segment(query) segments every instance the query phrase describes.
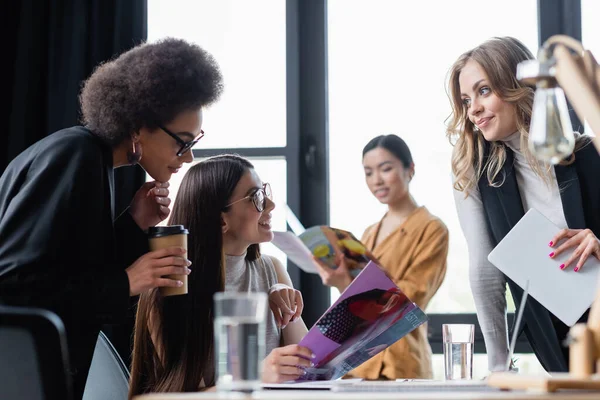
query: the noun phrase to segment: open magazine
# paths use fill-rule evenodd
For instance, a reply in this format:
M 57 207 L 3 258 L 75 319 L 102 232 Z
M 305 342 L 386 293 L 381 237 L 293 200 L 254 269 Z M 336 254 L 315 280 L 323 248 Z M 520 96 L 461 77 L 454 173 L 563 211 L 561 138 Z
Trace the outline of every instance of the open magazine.
M 306 272 L 313 273 L 318 272 L 313 262 L 312 255 L 318 258 L 331 268 L 336 268 L 335 260 L 336 254 L 341 253 L 345 255 L 350 272 L 354 277 L 374 258 L 369 250 L 350 232 L 326 226 L 315 226 L 306 230 L 298 236 L 291 232 L 274 232 L 272 243 L 285 253 L 291 261 Z
M 315 355 L 314 367 L 305 369 L 307 373 L 297 381 L 316 380 L 336 380 L 388 347 L 427 321 L 427 317 L 422 310 L 405 295 L 389 278 L 377 264 L 370 262 L 351 283 L 336 302 L 324 313 L 298 345 L 308 347 Z

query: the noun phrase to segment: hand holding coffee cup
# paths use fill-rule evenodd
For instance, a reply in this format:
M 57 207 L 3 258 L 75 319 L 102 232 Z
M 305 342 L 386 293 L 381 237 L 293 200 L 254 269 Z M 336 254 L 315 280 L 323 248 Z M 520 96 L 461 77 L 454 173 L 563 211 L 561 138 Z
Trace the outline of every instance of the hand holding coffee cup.
M 134 296 L 151 289 L 158 287 L 167 287 L 176 289 L 180 289 L 183 285 L 183 281 L 179 279 L 172 279 L 166 276 L 171 276 L 178 277 L 182 275 L 186 277 L 191 271 L 187 268 L 190 264 L 186 257 L 187 252 L 186 248 L 179 246 L 173 246 L 154 251 L 152 251 L 139 258 L 129 267 L 126 270 L 129 280 L 130 288 L 130 295 Z
M 149 228 L 148 231 L 150 250 L 154 251 L 175 246 L 183 248 L 186 250 L 183 256 L 187 261 L 187 238 L 188 232 L 183 225 L 173 225 L 169 226 L 158 226 Z M 187 274 L 176 273 L 167 275 L 166 278 L 182 282 L 182 285 L 177 287 L 169 286 L 164 286 L 160 288 L 160 292 L 164 296 L 180 295 L 188 293 L 188 283 Z

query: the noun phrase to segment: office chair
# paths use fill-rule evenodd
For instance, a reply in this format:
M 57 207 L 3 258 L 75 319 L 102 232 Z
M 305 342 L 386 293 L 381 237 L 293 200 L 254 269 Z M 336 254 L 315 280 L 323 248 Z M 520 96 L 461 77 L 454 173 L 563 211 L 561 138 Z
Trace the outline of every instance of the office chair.
M 83 396 L 83 400 L 127 400 L 129 387 L 129 372 L 119 355 L 104 333 L 100 331 L 95 349 Z
M 35 308 L 17 307 L 0 305 L 0 381 L 0 399 L 29 399 L 33 400 L 72 399 L 70 376 L 67 372 L 69 367 L 68 355 L 64 325 L 57 315 L 49 311 Z

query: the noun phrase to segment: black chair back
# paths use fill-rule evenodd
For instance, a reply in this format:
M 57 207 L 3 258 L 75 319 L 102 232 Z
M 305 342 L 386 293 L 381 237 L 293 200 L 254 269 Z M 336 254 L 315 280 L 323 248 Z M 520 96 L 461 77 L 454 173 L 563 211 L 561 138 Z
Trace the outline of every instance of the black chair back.
M 72 399 L 71 384 L 70 376 L 67 372 L 69 368 L 67 345 L 64 325 L 57 315 L 49 311 L 41 309 L 8 306 L 0 305 L 0 375 L 2 382 L 0 386 L 0 399 L 29 399 L 33 400 Z

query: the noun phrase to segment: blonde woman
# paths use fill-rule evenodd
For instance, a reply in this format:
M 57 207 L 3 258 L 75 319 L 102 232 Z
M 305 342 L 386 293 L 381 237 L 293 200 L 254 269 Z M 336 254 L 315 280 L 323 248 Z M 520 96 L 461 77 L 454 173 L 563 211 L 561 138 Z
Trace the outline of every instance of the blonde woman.
M 521 297 L 522 290 L 487 261 L 487 255 L 529 208 L 535 208 L 564 230 L 556 238 L 548 238 L 550 258 L 568 249 L 574 253 L 567 263 L 555 265 L 567 274 L 577 273 L 589 256 L 600 257 L 600 181 L 597 177 L 600 172 L 600 157 L 586 136 L 578 135 L 575 151 L 567 161 L 554 167 L 537 162 L 526 146 L 534 91 L 517 80 L 515 75 L 518 62 L 534 58 L 531 53 L 518 39 L 503 37 L 489 40 L 460 56 L 451 68 L 449 82 L 449 95 L 453 110 L 449 120 L 447 134 L 454 146 L 452 165 L 457 212 L 469 249 L 470 281 L 479 320 L 487 348 L 489 367 L 491 371 L 504 368 L 508 351 L 505 290 L 507 282 L 516 304 Z M 568 367 L 568 352 L 563 343 L 569 328 L 533 299 L 529 298 L 524 313 L 524 330 L 534 351 L 544 368 L 549 371 L 566 371 Z M 559 246 L 555 245 L 563 239 L 568 239 Z

